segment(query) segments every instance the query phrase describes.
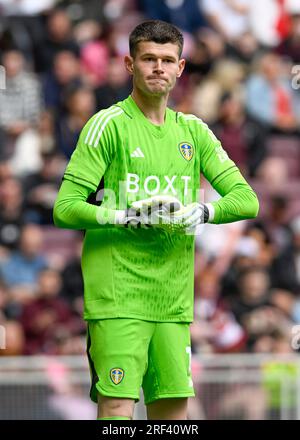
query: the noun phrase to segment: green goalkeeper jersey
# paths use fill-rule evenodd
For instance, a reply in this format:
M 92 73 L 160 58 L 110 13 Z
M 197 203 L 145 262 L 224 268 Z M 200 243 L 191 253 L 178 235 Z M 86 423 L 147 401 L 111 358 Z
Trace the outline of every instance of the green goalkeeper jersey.
M 242 178 L 234 162 L 230 160 L 213 133 L 199 118 L 167 109 L 164 124 L 159 126 L 152 124 L 144 115 L 132 98 L 128 98 L 94 115 L 83 128 L 78 143 L 65 172 L 64 178 L 88 188 L 92 193 L 97 190 L 100 180 L 104 178 L 104 193 L 98 196 L 102 201 L 102 206 L 115 209 L 123 209 L 129 207 L 133 201 L 159 194 L 175 196 L 184 204 L 199 200 L 201 171 L 214 187 L 224 178 L 236 174 L 238 179 Z M 194 248 L 194 237 L 190 235 L 172 234 L 157 228 L 146 228 L 120 227 L 112 225 L 99 225 L 99 229 L 86 229 L 82 258 L 82 270 L 84 281 L 84 318 L 88 320 L 123 317 L 155 321 L 191 322 L 193 318 Z

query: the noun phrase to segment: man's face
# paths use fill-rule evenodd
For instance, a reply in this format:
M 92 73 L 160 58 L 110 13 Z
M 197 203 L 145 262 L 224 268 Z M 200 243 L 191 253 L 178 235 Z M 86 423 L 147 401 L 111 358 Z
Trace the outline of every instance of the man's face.
M 4 55 L 3 63 L 4 65 L 7 77 L 12 78 L 19 74 L 22 70 L 23 69 L 24 61 L 23 55 L 19 51 L 15 50 L 11 51 L 10 51 Z
M 185 59 L 179 59 L 178 46 L 172 43 L 160 44 L 152 42 L 140 42 L 137 47 L 137 50 L 134 58 L 129 56 L 125 57 L 125 64 L 126 68 L 131 75 L 133 75 L 133 86 L 145 95 L 160 96 L 166 95 L 172 90 L 175 85 L 177 78 L 181 76 L 185 63 Z

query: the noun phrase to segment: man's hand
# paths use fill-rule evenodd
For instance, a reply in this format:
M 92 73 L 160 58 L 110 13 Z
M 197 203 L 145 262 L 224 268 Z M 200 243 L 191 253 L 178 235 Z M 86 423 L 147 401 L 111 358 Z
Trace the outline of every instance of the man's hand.
M 133 202 L 130 208 L 124 211 L 118 211 L 117 219 L 117 223 L 120 224 L 140 227 L 141 226 L 161 226 L 162 222 L 162 218 L 169 218 L 171 214 L 177 210 L 180 210 L 183 206 L 179 200 L 172 196 L 160 195 L 140 200 Z
M 194 202 L 186 206 L 182 205 L 180 209 L 168 214 L 158 212 L 157 216 L 160 220 L 161 227 L 169 232 L 182 233 L 193 234 L 195 231 L 197 226 L 208 221 L 209 214 L 208 209 L 205 204 Z
M 132 203 L 132 207 L 127 211 L 124 224 L 137 225 L 146 225 L 161 228 L 171 233 L 194 233 L 197 225 L 208 221 L 209 213 L 207 208 L 204 204 L 198 203 L 192 203 L 186 206 L 185 206 L 175 197 L 163 195 L 161 196 L 158 195 L 147 199 L 137 201 Z

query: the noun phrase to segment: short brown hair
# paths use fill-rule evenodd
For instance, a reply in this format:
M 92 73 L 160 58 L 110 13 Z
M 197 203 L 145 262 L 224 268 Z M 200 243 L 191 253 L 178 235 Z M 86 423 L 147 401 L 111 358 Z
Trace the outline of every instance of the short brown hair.
M 182 33 L 173 25 L 169 23 L 159 20 L 148 20 L 138 25 L 131 33 L 129 37 L 129 44 L 130 54 L 133 58 L 136 54 L 136 51 L 138 43 L 144 41 L 151 41 L 160 44 L 173 43 L 178 45 L 179 51 L 179 57 L 181 57 L 183 46 L 184 41 Z

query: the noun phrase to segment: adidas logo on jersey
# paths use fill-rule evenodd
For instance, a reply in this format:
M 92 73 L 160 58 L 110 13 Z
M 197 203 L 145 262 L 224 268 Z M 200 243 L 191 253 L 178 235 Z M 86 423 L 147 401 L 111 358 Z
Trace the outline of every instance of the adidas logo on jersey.
M 137 148 L 132 152 L 130 156 L 132 157 L 139 158 L 137 157 L 142 158 L 144 158 L 145 157 L 141 149 L 139 147 Z

